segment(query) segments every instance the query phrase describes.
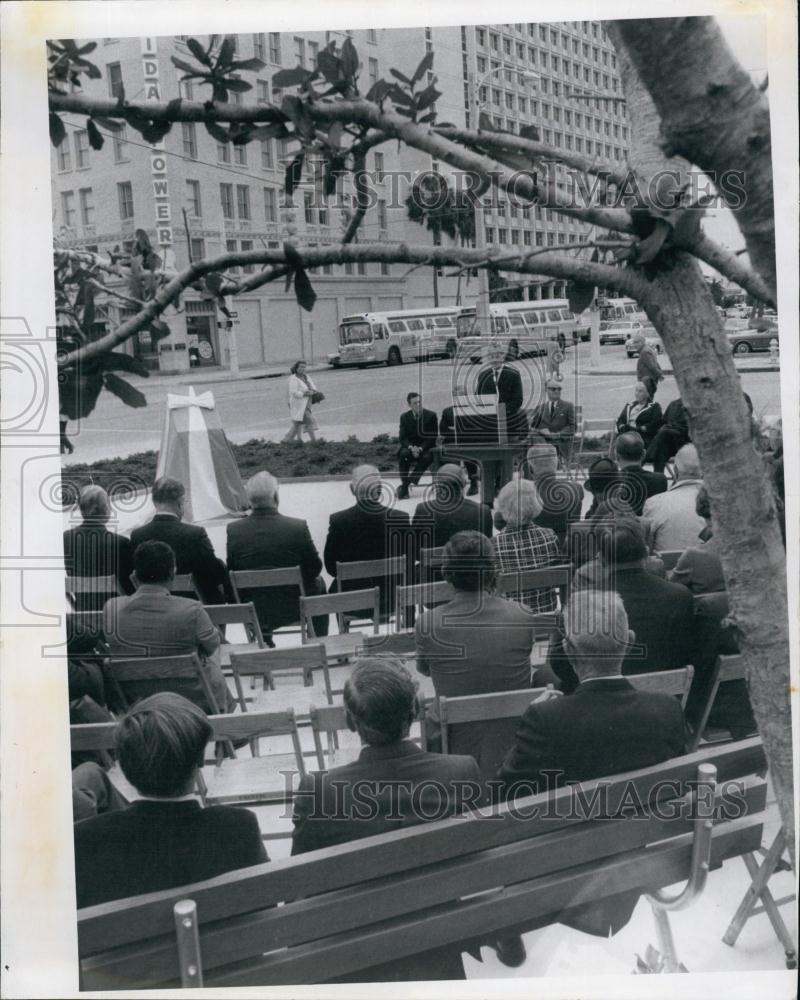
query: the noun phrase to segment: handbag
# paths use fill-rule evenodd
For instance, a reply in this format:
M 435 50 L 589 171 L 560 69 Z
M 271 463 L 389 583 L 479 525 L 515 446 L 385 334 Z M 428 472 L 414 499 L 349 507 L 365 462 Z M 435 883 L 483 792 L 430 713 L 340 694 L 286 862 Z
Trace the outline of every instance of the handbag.
M 321 403 L 325 399 L 325 395 L 321 391 L 315 390 L 310 397 L 310 403 L 315 404 Z

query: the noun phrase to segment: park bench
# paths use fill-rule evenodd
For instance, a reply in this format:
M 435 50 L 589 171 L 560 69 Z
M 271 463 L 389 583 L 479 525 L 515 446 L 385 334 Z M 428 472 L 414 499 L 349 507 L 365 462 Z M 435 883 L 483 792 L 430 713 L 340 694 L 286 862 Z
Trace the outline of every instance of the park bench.
M 759 847 L 766 799 L 765 760 L 758 737 L 719 747 L 710 747 L 660 765 L 578 786 L 527 798 L 493 808 L 491 817 L 475 814 L 423 824 L 227 874 L 205 882 L 87 908 L 77 913 L 81 989 L 86 990 L 137 989 L 176 985 L 218 987 L 318 983 L 391 961 L 449 944 L 484 942 L 500 933 L 522 932 L 566 919 L 575 907 L 629 891 L 649 893 L 667 969 L 679 969 L 666 913 L 683 907 L 702 890 L 709 870 Z M 668 897 L 661 888 L 689 880 L 682 892 Z M 690 788 L 692 810 L 674 808 Z

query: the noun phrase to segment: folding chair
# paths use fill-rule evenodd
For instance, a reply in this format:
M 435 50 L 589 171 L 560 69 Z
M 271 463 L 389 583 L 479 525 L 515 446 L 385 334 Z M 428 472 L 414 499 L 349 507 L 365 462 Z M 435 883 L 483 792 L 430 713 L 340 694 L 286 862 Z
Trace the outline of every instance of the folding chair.
M 253 591 L 260 591 L 278 587 L 282 588 L 296 587 L 300 598 L 304 597 L 305 593 L 302 575 L 299 566 L 273 569 L 243 570 L 230 571 L 229 575 L 234 595 L 239 603 L 245 603 L 253 599 Z M 289 634 L 298 632 L 300 628 L 294 628 L 290 626 L 281 626 L 273 631 L 284 631 Z
M 536 688 L 448 698 L 444 696 L 438 697 L 439 719 L 441 730 L 442 753 L 449 753 L 451 738 L 448 727 L 460 723 L 468 723 L 504 719 L 519 719 L 531 703 L 549 690 L 552 697 L 560 697 L 560 693 L 548 688 Z
M 406 586 L 398 586 L 396 593 L 396 623 L 398 631 L 409 627 L 413 618 L 406 613 L 411 607 L 416 612 L 421 612 L 424 608 L 447 602 L 453 599 L 455 592 L 451 584 L 446 581 L 435 581 Z
M 198 683 L 202 693 L 213 713 L 220 714 L 220 707 L 209 683 L 198 655 L 194 653 L 186 655 L 126 658 L 114 656 L 110 658 L 110 672 L 117 683 L 124 701 L 129 705 L 146 696 L 165 691 L 173 691 L 194 700 L 187 692 L 196 693 Z
M 658 552 L 657 555 L 662 561 L 666 572 L 668 573 L 672 571 L 681 555 L 683 550 L 669 550 Z
M 444 546 L 419 549 L 419 575 L 418 579 L 419 583 L 434 582 L 441 580 L 441 569 L 444 558 Z
M 171 593 L 181 595 L 190 595 L 196 599 L 201 600 L 200 594 L 197 588 L 192 573 L 186 574 L 176 574 L 171 588 Z
M 265 644 L 253 602 L 240 604 L 204 605 L 205 610 L 214 625 L 221 629 L 228 625 L 235 624 L 243 624 L 248 640 L 248 644 L 232 644 L 223 636 L 223 642 L 220 648 L 220 659 L 223 670 L 230 671 L 230 655 L 232 651 L 243 652 L 256 648 L 261 649 L 265 648 Z M 242 711 L 247 711 L 246 702 L 239 677 L 233 673 L 238 699 Z
M 378 586 L 361 590 L 339 592 L 331 594 L 300 598 L 300 620 L 302 643 L 320 642 L 324 645 L 328 662 L 340 662 L 349 660 L 362 643 L 364 635 L 360 632 L 352 633 L 344 628 L 344 617 L 347 612 L 361 612 L 369 610 L 366 620 L 371 622 L 373 634 L 378 635 L 380 616 L 380 592 Z M 340 634 L 317 638 L 313 626 L 313 617 L 336 614 Z M 366 616 L 360 615 L 363 621 Z
M 558 589 L 562 607 L 566 603 L 573 568 L 568 564 L 562 564 L 534 569 L 510 571 L 499 575 L 496 584 L 496 591 L 503 595 L 524 593 L 531 590 L 548 588 Z
M 692 754 L 697 748 L 703 736 L 721 683 L 728 681 L 745 680 L 745 664 L 744 659 L 741 655 L 719 656 L 718 658 L 710 682 L 707 696 L 688 751 Z
M 351 733 L 347 724 L 344 705 L 334 705 L 319 708 L 312 706 L 310 712 L 311 725 L 317 764 L 321 771 L 333 767 L 352 762 L 358 758 L 361 750 L 361 741 L 357 734 Z M 322 734 L 326 734 L 328 746 L 328 759 L 326 764 L 321 738 Z
M 694 676 L 694 668 L 690 664 L 684 667 L 667 671 L 658 671 L 639 674 L 626 674 L 625 679 L 638 690 L 654 693 L 661 693 L 680 697 L 681 708 L 685 709 Z
M 232 651 L 230 658 L 233 673 L 241 678 L 246 676 L 263 678 L 273 695 L 269 700 L 271 704 L 276 704 L 282 699 L 276 695 L 275 675 L 301 675 L 304 687 L 311 687 L 313 683 L 313 671 L 319 669 L 323 671 L 325 693 L 328 704 L 332 704 L 333 700 L 327 658 L 324 645 L 319 643 L 284 649 L 267 649 L 242 652 Z M 298 702 L 303 705 L 302 688 L 290 687 L 285 693 L 292 708 L 298 709 Z
M 369 636 L 363 636 L 363 644 L 361 648 L 364 654 L 375 655 L 389 655 L 401 658 L 414 658 L 416 651 L 416 638 L 414 630 L 406 630 L 401 632 L 381 634 Z
M 84 600 L 88 596 L 103 597 L 104 601 L 122 594 L 117 577 L 113 574 L 105 576 L 95 577 L 69 576 L 65 577 L 65 593 L 74 611 L 95 610 L 97 608 L 87 608 L 82 605 L 88 604 L 95 605 L 101 602 Z
M 405 585 L 408 566 L 408 560 L 405 554 L 382 559 L 337 563 L 336 576 L 337 592 L 346 592 L 343 583 L 354 580 L 361 581 L 368 586 L 374 585 L 374 581 L 379 580 L 381 617 L 381 621 L 388 621 L 394 612 L 394 598 L 397 587 Z M 357 615 L 342 615 L 340 619 L 340 632 L 347 631 L 351 622 L 359 619 Z
M 68 612 L 68 625 L 71 621 L 75 634 L 81 634 L 88 635 L 101 641 L 104 641 L 104 633 L 103 622 L 104 614 L 103 610 L 96 610 L 92 611 L 74 611 Z

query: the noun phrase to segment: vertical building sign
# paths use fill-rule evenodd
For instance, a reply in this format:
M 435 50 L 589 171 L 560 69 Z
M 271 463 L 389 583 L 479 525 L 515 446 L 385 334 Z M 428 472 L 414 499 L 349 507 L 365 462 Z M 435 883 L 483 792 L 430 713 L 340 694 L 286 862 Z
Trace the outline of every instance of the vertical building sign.
M 174 266 L 173 240 L 166 157 L 163 139 L 151 144 L 150 162 L 154 201 L 156 242 L 167 270 Z M 153 38 L 142 38 L 142 63 L 144 83 L 145 101 L 160 103 L 161 99 L 157 50 L 157 40 Z

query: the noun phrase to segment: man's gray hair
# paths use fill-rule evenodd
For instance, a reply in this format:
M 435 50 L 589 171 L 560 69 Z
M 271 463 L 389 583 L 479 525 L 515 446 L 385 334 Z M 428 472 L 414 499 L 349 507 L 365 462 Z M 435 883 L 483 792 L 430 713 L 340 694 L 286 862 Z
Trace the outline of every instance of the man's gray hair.
M 565 632 L 572 648 L 569 652 L 570 660 L 578 675 L 618 673 L 628 645 L 628 618 L 620 595 L 613 591 L 579 590 L 573 592 L 566 605 L 564 613 Z
M 362 464 L 353 468 L 350 481 L 351 492 L 357 497 L 376 499 L 380 489 L 381 481 L 380 473 L 376 465 Z
M 246 483 L 245 491 L 250 504 L 253 509 L 277 507 L 279 482 L 273 475 L 266 471 L 262 471 L 250 478 Z
M 110 504 L 107 492 L 100 485 L 92 484 L 84 487 L 79 494 L 78 505 L 84 519 L 107 517 L 110 512 Z
M 688 444 L 681 447 L 675 456 L 675 466 L 679 479 L 698 479 L 702 478 L 702 471 L 696 447 L 692 444 Z
M 526 458 L 529 465 L 534 475 L 546 473 L 556 473 L 558 466 L 558 452 L 554 445 L 543 443 L 537 443 L 532 445 L 528 448 Z
M 507 483 L 500 491 L 496 498 L 495 508 L 509 527 L 515 528 L 527 526 L 541 513 L 543 506 L 537 488 L 531 480 L 519 479 Z

